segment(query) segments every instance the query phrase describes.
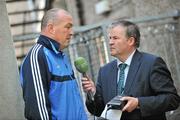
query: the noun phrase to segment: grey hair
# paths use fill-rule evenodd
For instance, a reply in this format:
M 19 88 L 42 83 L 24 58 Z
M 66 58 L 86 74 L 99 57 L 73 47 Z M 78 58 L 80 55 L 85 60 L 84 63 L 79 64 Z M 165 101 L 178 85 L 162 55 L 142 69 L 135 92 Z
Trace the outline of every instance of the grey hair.
M 140 35 L 141 37 L 139 27 L 134 23 L 129 21 L 123 20 L 120 21 L 117 21 L 112 23 L 108 28 L 110 29 L 116 27 L 117 26 L 121 26 L 126 28 L 126 35 L 128 38 L 133 37 L 135 40 L 135 46 L 138 48 L 140 45 Z
M 50 21 L 53 22 L 55 22 L 57 19 L 57 13 L 60 11 L 62 11 L 68 15 L 70 15 L 68 12 L 62 9 L 57 8 L 53 8 L 53 9 L 48 10 L 44 15 L 41 22 L 41 30 L 47 26 Z

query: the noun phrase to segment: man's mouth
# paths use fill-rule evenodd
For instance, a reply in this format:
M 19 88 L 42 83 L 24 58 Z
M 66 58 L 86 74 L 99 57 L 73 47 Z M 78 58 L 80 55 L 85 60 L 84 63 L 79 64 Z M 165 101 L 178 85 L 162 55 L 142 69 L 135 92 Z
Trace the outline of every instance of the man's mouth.
M 110 47 L 110 49 L 115 49 L 112 47 Z

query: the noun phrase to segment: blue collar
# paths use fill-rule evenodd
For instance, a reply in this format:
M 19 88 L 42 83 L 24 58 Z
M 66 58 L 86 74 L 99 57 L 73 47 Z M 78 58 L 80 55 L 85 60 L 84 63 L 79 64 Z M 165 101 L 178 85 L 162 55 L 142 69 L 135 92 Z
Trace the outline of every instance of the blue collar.
M 38 39 L 37 43 L 41 44 L 46 47 L 50 49 L 56 53 L 57 54 L 61 53 L 62 55 L 63 53 L 60 49 L 60 44 L 56 41 L 51 38 L 48 37 L 43 35 L 40 35 Z

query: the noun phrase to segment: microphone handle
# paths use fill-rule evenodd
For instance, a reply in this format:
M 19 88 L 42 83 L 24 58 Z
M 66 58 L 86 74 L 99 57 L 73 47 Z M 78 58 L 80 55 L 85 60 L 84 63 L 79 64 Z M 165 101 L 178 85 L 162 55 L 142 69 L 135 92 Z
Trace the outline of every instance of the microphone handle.
M 83 77 L 89 78 L 88 77 L 86 73 L 82 73 Z
M 94 97 L 92 92 L 90 91 L 88 91 L 87 94 L 90 98 L 93 102 L 94 101 Z M 86 73 L 82 73 L 83 77 L 89 78 L 88 77 Z
M 94 97 L 92 92 L 90 91 L 88 92 L 87 93 L 87 94 L 90 98 L 93 102 L 94 101 Z

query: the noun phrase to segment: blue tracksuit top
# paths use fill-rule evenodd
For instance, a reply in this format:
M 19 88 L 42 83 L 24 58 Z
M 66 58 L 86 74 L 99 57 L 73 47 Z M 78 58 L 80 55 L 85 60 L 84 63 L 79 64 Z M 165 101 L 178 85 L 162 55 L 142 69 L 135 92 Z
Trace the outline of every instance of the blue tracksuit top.
M 23 96 L 25 103 L 25 118 L 32 120 L 87 120 L 87 116 L 85 111 L 84 106 L 79 90 L 77 82 L 74 76 L 72 68 L 68 59 L 66 55 L 61 51 L 59 51 L 59 44 L 55 41 L 45 36 L 41 35 L 40 36 L 36 44 L 34 45 L 25 58 L 22 64 L 20 72 L 20 81 L 22 86 L 23 92 Z

